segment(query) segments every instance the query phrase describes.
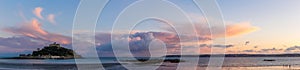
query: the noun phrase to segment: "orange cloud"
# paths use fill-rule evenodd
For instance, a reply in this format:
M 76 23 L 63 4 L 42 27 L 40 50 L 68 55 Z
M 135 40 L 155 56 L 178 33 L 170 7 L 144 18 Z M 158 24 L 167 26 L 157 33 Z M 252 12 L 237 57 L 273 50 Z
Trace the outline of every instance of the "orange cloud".
M 48 41 L 54 42 L 58 42 L 64 44 L 70 44 L 71 42 L 71 38 L 69 37 L 57 34 L 48 32 L 42 29 L 41 27 L 41 23 L 39 23 L 37 19 L 34 19 L 29 22 L 25 24 L 20 26 L 21 27 L 15 27 L 5 28 L 4 31 L 14 34 L 24 36 L 35 38 Z
M 41 28 L 41 24 L 39 23 L 37 19 L 33 19 L 30 24 L 31 25 L 26 26 L 29 28 L 29 27 L 33 30 L 34 30 L 39 33 L 43 35 L 47 35 L 48 33 Z
M 53 14 L 49 14 L 48 17 L 49 18 L 47 18 L 50 23 L 55 24 L 56 23 L 55 19 L 55 15 Z
M 226 26 L 226 35 L 227 37 L 238 36 L 244 34 L 250 33 L 255 31 L 259 29 L 258 27 L 254 26 L 251 25 L 250 22 L 240 22 L 242 23 L 231 24 Z
M 39 18 L 39 19 L 43 19 L 43 17 L 41 13 L 43 10 L 44 9 L 40 7 L 36 7 L 33 11 L 33 14 Z
M 23 36 L 30 37 L 46 41 L 54 42 L 58 42 L 64 44 L 70 44 L 71 42 L 71 38 L 67 36 L 59 35 L 61 34 L 51 33 L 43 29 L 42 28 L 41 24 L 38 19 L 36 19 L 39 18 L 40 19 L 44 19 L 42 15 L 41 14 L 42 10 L 43 12 L 43 8 L 39 7 L 37 7 L 33 10 L 33 14 L 38 18 L 35 18 L 31 19 L 33 20 L 27 21 L 25 22 L 27 23 L 20 25 L 22 26 L 16 27 L 14 27 L 4 28 L 4 31 L 17 35 Z M 55 23 L 55 15 L 53 14 L 49 14 L 47 20 L 52 23 Z M 23 16 L 22 14 L 21 12 L 21 16 Z
M 245 34 L 246 34 L 259 30 L 259 28 L 255 26 L 251 25 L 251 23 L 249 22 L 242 22 L 238 23 L 233 23 L 227 24 L 225 28 L 226 30 L 226 37 L 230 37 L 239 36 Z M 211 28 L 210 28 L 208 24 L 200 23 L 198 23 L 194 24 L 195 29 L 194 31 L 192 30 L 188 30 L 191 29 L 191 26 L 188 26 L 188 24 L 182 24 L 174 28 L 176 28 L 186 32 L 186 34 L 190 34 L 193 35 L 193 33 L 197 32 L 198 37 L 211 37 L 211 34 L 210 29 L 213 28 L 219 28 L 216 30 L 223 30 L 225 29 L 220 29 L 224 25 L 216 26 L 211 26 Z M 221 37 L 225 37 L 223 36 L 224 32 L 223 34 L 224 31 L 219 31 L 219 33 L 215 33 L 217 34 L 214 36 Z M 171 32 L 174 32 L 174 30 L 170 28 L 166 27 L 165 28 L 161 28 L 163 29 Z

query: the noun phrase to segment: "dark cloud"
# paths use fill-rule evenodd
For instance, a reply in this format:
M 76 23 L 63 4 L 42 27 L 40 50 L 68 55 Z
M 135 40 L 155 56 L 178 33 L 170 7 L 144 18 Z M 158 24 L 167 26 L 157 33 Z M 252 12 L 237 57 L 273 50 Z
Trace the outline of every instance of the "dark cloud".
M 234 47 L 234 45 L 213 45 L 213 47 L 225 48 Z
M 157 39 L 158 40 L 162 41 L 166 46 L 168 51 L 173 51 L 168 53 L 174 53 L 174 49 L 175 50 L 179 50 L 177 49 L 180 48 L 179 41 L 180 41 L 179 37 L 175 34 L 164 32 L 138 32 L 133 34 L 127 35 L 122 35 L 120 36 L 124 39 L 129 39 L 127 40 L 123 40 L 123 42 L 119 39 L 121 38 L 112 38 L 112 40 L 117 40 L 117 42 L 124 43 L 127 41 L 131 52 L 135 55 L 149 55 L 149 46 L 152 41 Z M 96 42 L 101 42 L 101 45 L 100 45 L 96 48 L 100 51 L 98 52 L 109 53 L 113 53 L 111 40 L 107 40 L 111 38 L 99 37 L 104 35 L 104 36 L 108 37 L 110 36 L 109 34 L 101 33 L 96 35 Z M 127 49 L 123 47 L 127 47 L 124 45 L 120 45 L 122 46 L 116 46 L 114 47 L 118 47 L 119 50 L 125 49 Z M 101 54 L 103 53 L 99 53 Z
M 283 53 L 281 52 L 285 50 L 283 49 L 271 48 L 267 48 L 267 49 L 253 50 L 254 49 L 244 50 L 240 52 L 251 53 L 261 53 L 259 54 L 266 53 Z M 253 47 L 258 47 L 256 46 L 255 46 Z
M 291 47 L 290 47 L 286 49 L 285 48 L 285 52 L 289 52 L 295 50 L 300 50 L 300 46 L 293 46 Z
M 200 44 L 199 47 L 209 47 L 211 45 L 204 44 Z
M 245 45 L 247 45 L 251 42 L 249 41 L 247 41 L 246 40 Z
M 244 50 L 241 52 L 257 52 L 254 50 Z
M 215 45 L 209 44 L 200 44 L 199 47 L 214 47 L 223 48 L 227 48 L 234 47 L 234 45 L 223 45 L 219 44 Z
M 112 45 L 111 41 L 116 41 L 119 43 L 123 43 L 128 42 L 128 44 L 129 46 L 124 45 L 118 46 L 118 45 L 113 47 L 119 47 L 117 48 L 121 50 L 124 49 L 128 49 L 123 47 L 129 47 L 132 54 L 141 55 L 149 55 L 149 47 L 150 43 L 155 40 L 159 40 L 164 43 L 167 49 L 167 53 L 172 54 L 180 53 L 181 52 L 181 48 L 180 41 L 183 42 L 198 42 L 209 41 L 212 39 L 208 38 L 201 38 L 193 36 L 188 35 L 184 35 L 180 36 L 176 34 L 175 33 L 165 32 L 137 32 L 132 34 L 126 35 L 127 34 L 120 35 L 120 38 L 110 38 L 110 34 L 111 36 L 112 34 L 101 33 L 96 35 L 96 43 L 102 43 L 97 47 L 100 52 L 104 52 L 106 53 L 111 52 L 112 54 Z M 224 47 L 231 47 L 234 45 L 227 45 Z M 221 47 L 221 45 L 214 45 L 217 47 Z M 179 36 L 180 37 L 182 38 L 180 40 Z M 108 40 L 108 39 L 112 39 L 113 40 Z M 198 38 L 198 40 L 196 39 L 194 38 Z M 122 39 L 123 41 L 123 42 L 121 41 Z M 118 36 L 117 34 L 116 36 Z M 159 48 L 158 50 L 160 50 Z M 124 40 L 125 39 L 127 40 Z
M 260 49 L 263 51 L 269 51 L 278 50 L 275 48 L 271 48 L 273 49 Z
M 254 48 L 258 48 L 258 46 L 254 46 Z
M 257 52 L 272 52 L 283 51 L 283 49 L 280 49 L 273 48 L 269 49 L 262 49 L 259 51 Z

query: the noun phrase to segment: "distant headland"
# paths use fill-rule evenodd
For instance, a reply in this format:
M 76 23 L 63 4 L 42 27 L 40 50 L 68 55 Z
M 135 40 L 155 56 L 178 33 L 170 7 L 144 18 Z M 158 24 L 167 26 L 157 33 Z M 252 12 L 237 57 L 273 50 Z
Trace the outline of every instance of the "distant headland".
M 54 43 L 44 47 L 42 49 L 38 48 L 37 49 L 37 50 L 32 52 L 32 54 L 20 54 L 19 57 L 15 57 L 5 58 L 3 59 L 67 59 L 82 58 L 81 56 L 75 53 L 72 49 L 68 49 L 63 47 L 59 44 L 58 45 L 55 41 Z

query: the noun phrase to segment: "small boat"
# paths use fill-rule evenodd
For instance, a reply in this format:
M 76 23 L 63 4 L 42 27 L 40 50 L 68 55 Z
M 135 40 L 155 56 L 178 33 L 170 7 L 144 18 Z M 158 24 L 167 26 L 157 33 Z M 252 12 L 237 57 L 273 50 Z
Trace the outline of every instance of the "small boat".
M 265 59 L 262 61 L 276 61 L 273 59 Z

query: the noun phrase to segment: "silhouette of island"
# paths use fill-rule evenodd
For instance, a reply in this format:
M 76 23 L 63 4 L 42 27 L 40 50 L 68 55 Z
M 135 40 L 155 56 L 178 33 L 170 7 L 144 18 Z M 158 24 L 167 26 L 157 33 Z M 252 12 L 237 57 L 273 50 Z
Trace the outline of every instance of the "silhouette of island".
M 20 54 L 19 57 L 15 57 L 9 58 L 7 59 L 68 59 L 81 58 L 81 56 L 75 53 L 73 50 L 62 47 L 61 45 L 56 43 L 55 41 L 54 43 L 49 45 L 50 46 L 45 46 L 45 47 L 41 49 L 39 48 L 37 48 L 37 50 L 32 52 L 32 54 Z

